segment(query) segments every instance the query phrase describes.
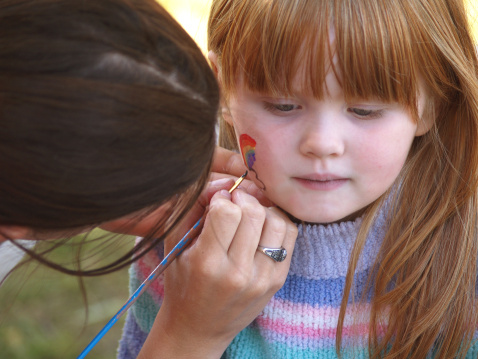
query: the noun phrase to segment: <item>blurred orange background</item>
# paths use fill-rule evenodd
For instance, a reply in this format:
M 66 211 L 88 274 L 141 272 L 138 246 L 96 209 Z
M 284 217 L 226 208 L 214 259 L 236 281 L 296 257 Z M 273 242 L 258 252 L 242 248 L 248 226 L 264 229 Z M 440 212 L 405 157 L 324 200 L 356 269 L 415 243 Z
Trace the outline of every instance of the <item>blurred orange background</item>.
M 173 16 L 185 29 L 189 34 L 198 44 L 204 52 L 206 52 L 207 46 L 206 34 L 207 22 L 211 0 L 157 0 L 160 4 L 166 8 Z

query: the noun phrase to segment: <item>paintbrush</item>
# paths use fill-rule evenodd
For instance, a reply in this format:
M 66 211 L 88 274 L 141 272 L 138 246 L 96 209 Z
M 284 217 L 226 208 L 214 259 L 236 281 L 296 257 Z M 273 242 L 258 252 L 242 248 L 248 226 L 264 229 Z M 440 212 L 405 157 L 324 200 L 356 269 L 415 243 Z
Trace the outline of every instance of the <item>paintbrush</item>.
M 192 241 L 195 238 L 200 234 L 204 220 L 204 215 L 196 223 L 164 258 L 145 280 L 131 296 L 122 307 L 110 320 L 88 345 L 76 359 L 83 359 L 91 350 L 103 337 L 119 319 L 135 302 L 146 290 L 151 285 L 152 281 L 160 275 L 171 263 Z M 249 171 L 247 171 L 240 177 L 239 177 L 229 191 L 230 194 L 237 188 L 247 175 Z

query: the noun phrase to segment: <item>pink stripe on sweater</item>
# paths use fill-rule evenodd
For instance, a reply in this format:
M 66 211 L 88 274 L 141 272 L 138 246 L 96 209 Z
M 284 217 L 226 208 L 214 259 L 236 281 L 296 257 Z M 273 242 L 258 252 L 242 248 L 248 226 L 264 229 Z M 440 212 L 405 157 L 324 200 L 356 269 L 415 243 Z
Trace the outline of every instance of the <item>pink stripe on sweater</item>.
M 154 258 L 145 258 L 145 260 L 142 259 L 137 261 L 135 265 L 137 272 L 136 277 L 142 282 L 148 277 L 155 267 L 148 263 L 155 263 L 148 260 Z M 160 299 L 164 297 L 164 277 L 165 276 L 161 275 L 153 281 L 150 286 L 147 290 L 152 297 L 155 302 L 158 303 Z M 156 263 L 160 262 L 156 255 Z M 145 255 L 148 257 L 150 255 Z
M 258 317 L 256 320 L 259 326 L 272 332 L 290 336 L 298 337 L 302 339 L 309 339 L 313 340 L 324 339 L 334 339 L 336 336 L 336 328 L 317 328 L 307 327 L 303 324 L 295 325 L 291 325 L 279 319 L 277 320 L 272 320 L 262 317 Z M 364 337 L 368 336 L 368 324 L 358 324 L 360 325 L 344 326 L 343 331 L 343 338 Z
M 317 318 L 321 318 L 319 323 L 321 328 L 336 328 L 339 315 L 340 308 L 331 306 L 315 307 L 308 304 L 286 301 L 273 297 L 264 310 L 262 316 L 267 319 L 274 320 L 280 319 L 292 325 L 302 324 L 306 326 L 317 326 L 318 323 Z M 345 326 L 363 324 L 367 324 L 369 320 L 370 304 L 366 303 L 362 304 L 349 305 L 347 309 L 347 314 L 344 322 Z

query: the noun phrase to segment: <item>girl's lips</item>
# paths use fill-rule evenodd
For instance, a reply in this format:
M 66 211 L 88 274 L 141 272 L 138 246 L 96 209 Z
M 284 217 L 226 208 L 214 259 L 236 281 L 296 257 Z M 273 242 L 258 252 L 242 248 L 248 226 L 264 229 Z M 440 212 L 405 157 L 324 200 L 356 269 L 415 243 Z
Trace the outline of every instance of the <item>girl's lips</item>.
M 298 182 L 302 186 L 308 189 L 314 190 L 329 191 L 337 189 L 345 184 L 349 180 L 345 178 L 341 178 L 334 176 L 308 176 L 306 177 L 294 177 L 294 180 Z

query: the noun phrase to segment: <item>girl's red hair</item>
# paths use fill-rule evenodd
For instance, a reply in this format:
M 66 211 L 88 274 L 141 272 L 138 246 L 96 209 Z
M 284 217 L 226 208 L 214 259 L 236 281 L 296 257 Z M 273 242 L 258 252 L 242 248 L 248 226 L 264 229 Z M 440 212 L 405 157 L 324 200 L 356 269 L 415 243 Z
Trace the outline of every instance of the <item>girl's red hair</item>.
M 417 121 L 432 121 L 433 125 L 429 133 L 415 139 L 394 191 L 386 194 L 365 211 L 363 224 L 351 256 L 337 333 L 337 350 L 340 354 L 343 324 L 357 261 L 374 217 L 385 197 L 390 199 L 390 224 L 369 282 L 372 293 L 372 305 L 369 342 L 370 357 L 380 358 L 424 358 L 432 349 L 436 358 L 463 356 L 470 343 L 478 323 L 476 293 L 478 238 L 477 234 L 478 102 L 478 63 L 463 1 L 454 0 L 316 0 L 214 0 L 209 20 L 208 46 L 217 56 L 225 99 L 233 93 L 236 81 L 241 75 L 249 89 L 256 91 L 277 94 L 292 93 L 292 80 L 300 68 L 305 68 L 307 81 L 302 86 L 320 100 L 324 95 L 324 77 L 331 67 L 341 83 L 346 98 L 373 98 L 400 103 L 411 110 Z M 417 117 L 417 99 L 419 78 L 425 86 L 429 100 L 422 118 Z M 220 140 L 225 147 L 236 147 L 231 127 L 222 122 Z M 381 319 L 384 314 L 387 319 L 384 335 Z

